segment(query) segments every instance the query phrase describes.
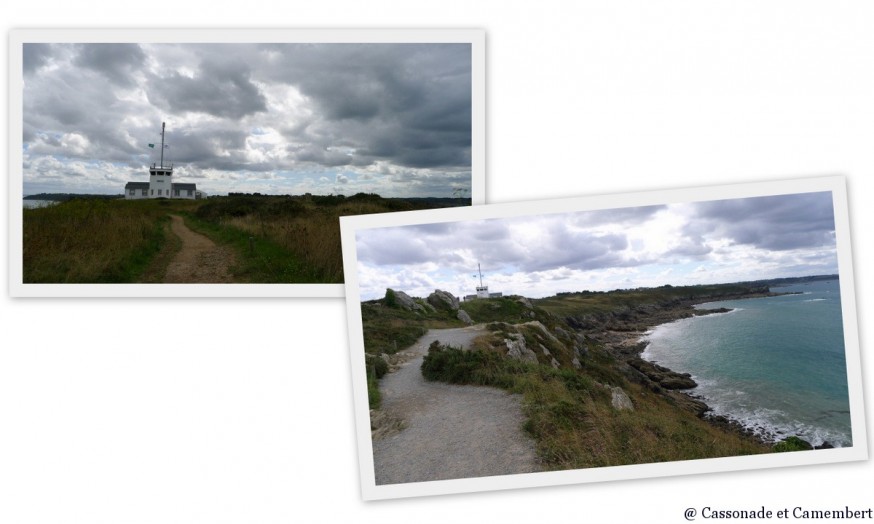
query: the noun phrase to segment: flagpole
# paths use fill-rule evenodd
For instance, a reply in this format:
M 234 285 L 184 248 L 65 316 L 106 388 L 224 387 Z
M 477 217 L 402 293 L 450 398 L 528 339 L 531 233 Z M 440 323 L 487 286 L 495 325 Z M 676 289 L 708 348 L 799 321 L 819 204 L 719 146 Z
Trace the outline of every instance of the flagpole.
M 165 122 L 162 122 L 162 132 L 161 153 L 161 169 L 163 169 L 163 161 L 164 141 L 164 136 Z

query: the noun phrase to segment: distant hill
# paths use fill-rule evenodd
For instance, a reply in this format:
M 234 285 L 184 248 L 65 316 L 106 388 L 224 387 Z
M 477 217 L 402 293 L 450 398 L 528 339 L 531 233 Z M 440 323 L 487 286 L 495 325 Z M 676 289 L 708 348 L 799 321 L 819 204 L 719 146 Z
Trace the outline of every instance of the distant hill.
M 810 282 L 823 281 L 839 280 L 839 275 L 835 274 L 830 275 L 819 275 L 799 277 L 793 277 L 769 279 L 748 282 L 747 284 L 760 285 L 765 285 L 775 287 L 806 283 Z
M 123 194 L 114 195 L 98 194 L 87 194 L 65 193 L 39 193 L 41 194 L 29 195 L 23 197 L 24 200 L 35 200 L 56 201 L 61 202 L 76 199 L 105 199 L 109 200 L 114 199 L 120 199 L 125 198 Z

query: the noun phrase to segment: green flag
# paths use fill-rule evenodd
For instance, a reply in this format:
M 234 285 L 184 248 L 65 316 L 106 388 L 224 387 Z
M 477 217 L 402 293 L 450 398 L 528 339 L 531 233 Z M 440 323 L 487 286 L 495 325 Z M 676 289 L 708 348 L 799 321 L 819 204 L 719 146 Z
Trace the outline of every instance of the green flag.
M 151 148 L 154 148 L 155 146 L 155 144 L 151 143 L 150 143 L 147 145 Z

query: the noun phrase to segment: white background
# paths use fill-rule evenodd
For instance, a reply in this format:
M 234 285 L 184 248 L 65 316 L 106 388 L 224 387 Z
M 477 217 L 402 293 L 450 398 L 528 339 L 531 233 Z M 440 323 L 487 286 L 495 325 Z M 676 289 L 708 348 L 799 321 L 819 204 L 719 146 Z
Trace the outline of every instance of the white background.
M 685 507 L 730 509 L 870 507 L 874 469 L 869 462 L 851 463 L 365 503 L 360 500 L 344 307 L 341 299 L 5 299 L 0 312 L 4 347 L 0 350 L 0 521 L 5 522 L 431 522 L 633 521 L 682 522 Z M 53 2 L 36 0 L 2 8 L 7 29 L 59 27 L 191 27 L 204 28 L 443 27 L 482 28 L 487 30 L 487 201 L 498 202 L 835 174 L 847 174 L 864 379 L 869 383 L 873 372 L 866 351 L 872 289 L 872 195 L 874 177 L 874 4 L 863 2 L 646 2 L 462 1 L 176 2 Z M 143 333 L 137 326 L 161 317 L 169 319 L 164 334 Z

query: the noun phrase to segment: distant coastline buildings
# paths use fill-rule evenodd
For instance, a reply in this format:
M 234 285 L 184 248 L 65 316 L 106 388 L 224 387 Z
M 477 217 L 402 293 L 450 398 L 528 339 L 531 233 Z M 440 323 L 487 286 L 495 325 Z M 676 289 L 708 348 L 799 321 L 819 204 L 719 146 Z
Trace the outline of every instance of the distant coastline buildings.
M 149 169 L 149 182 L 127 182 L 124 189 L 125 199 L 171 198 L 184 199 L 194 199 L 203 197 L 203 193 L 198 191 L 195 183 L 176 183 L 172 181 L 173 171 L 173 165 L 165 166 L 163 160 L 165 146 L 164 141 L 165 125 L 162 121 L 161 142 L 161 152 L 160 165 L 153 163 Z M 154 148 L 155 143 L 148 146 Z

